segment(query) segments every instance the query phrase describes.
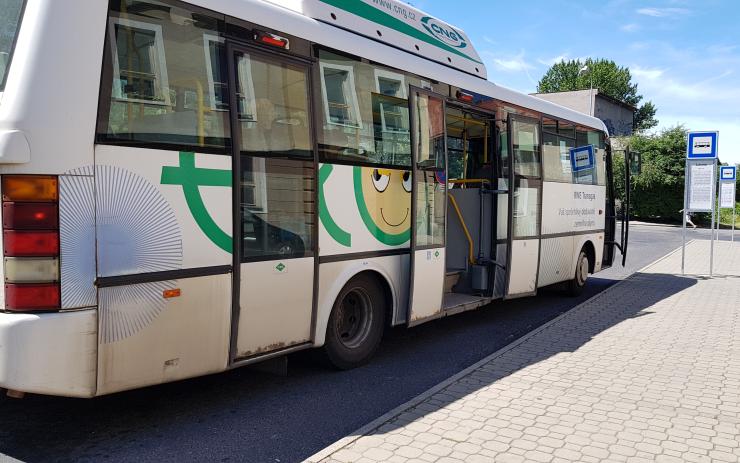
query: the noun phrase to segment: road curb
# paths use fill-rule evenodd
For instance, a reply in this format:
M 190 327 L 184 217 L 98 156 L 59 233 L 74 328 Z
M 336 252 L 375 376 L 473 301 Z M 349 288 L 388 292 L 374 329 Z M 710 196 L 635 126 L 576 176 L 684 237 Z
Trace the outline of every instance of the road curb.
M 597 298 L 606 295 L 615 288 L 631 279 L 636 275 L 645 271 L 681 251 L 682 245 L 674 250 L 659 258 L 583 302 L 547 322 L 468 367 L 425 391 L 408 401 L 400 405 L 318 452 L 303 461 L 307 463 L 318 463 L 364 436 L 407 410 L 416 406 L 433 395 L 473 372 L 485 364 L 509 351 L 563 319 L 579 310 L 585 305 Z M 697 240 L 693 239 L 686 243 L 687 246 Z

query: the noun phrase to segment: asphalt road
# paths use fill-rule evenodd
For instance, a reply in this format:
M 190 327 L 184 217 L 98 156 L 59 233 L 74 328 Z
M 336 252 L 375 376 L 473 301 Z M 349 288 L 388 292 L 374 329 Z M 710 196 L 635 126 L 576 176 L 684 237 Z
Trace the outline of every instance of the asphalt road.
M 32 396 L 21 401 L 0 397 L 0 462 L 4 455 L 24 461 L 128 461 L 137 463 L 171 461 L 223 461 L 291 462 L 303 459 L 509 343 L 513 340 L 562 313 L 679 246 L 681 242 L 681 228 L 632 224 L 628 267 L 616 266 L 591 278 L 583 295 L 578 298 L 569 298 L 554 290 L 544 290 L 537 297 L 505 302 L 497 302 L 486 308 L 435 321 L 410 330 L 396 328 L 386 336 L 374 361 L 368 366 L 347 372 L 334 372 L 316 362 L 310 353 L 291 355 L 288 377 L 275 376 L 246 369 L 89 400 Z M 710 234 L 705 230 L 691 230 L 688 238 L 706 238 Z

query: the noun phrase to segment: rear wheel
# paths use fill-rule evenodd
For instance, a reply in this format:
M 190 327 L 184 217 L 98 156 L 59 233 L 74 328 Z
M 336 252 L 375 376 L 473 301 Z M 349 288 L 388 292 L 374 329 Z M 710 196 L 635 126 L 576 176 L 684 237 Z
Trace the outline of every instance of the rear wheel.
M 574 278 L 568 282 L 568 293 L 572 296 L 578 296 L 582 293 L 587 281 L 590 264 L 589 259 L 585 251 L 581 250 L 577 261 Z
M 367 363 L 376 351 L 382 337 L 384 325 L 385 307 L 386 302 L 382 288 L 377 280 L 369 275 L 358 275 L 347 283 L 340 293 L 336 300 L 329 319 L 324 350 L 326 357 L 334 367 L 345 370 L 357 367 Z

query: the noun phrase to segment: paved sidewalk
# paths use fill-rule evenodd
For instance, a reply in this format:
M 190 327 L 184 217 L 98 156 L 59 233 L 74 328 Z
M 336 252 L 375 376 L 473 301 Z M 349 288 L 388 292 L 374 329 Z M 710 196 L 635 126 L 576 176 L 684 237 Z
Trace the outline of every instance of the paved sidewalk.
M 307 461 L 340 462 L 468 462 L 663 461 L 667 462 L 740 461 L 740 243 L 716 242 L 715 278 L 680 275 L 681 253 L 677 251 L 570 311 L 312 457 Z M 693 241 L 687 248 L 687 273 L 708 273 L 708 241 Z

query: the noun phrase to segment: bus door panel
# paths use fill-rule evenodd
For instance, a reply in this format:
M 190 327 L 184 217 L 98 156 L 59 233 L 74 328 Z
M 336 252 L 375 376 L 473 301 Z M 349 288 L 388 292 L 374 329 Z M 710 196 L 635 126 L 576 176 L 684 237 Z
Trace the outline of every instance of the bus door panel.
M 310 120 L 309 67 L 304 63 L 229 44 L 232 106 L 239 110 L 232 112 L 232 130 L 234 143 L 235 225 L 236 246 L 235 283 L 237 296 L 233 314 L 231 361 L 237 361 L 310 343 L 313 316 L 316 242 L 316 168 Z
M 423 90 L 412 88 L 411 95 L 413 175 L 412 203 L 411 265 L 408 324 L 411 326 L 440 315 L 442 311 L 442 305 L 445 275 L 445 240 L 447 199 L 446 182 L 446 156 L 445 101 L 443 97 Z
M 512 193 L 509 198 L 508 224 L 509 228 L 507 270 L 507 280 L 505 298 L 514 298 L 536 294 L 538 280 L 541 226 L 542 182 L 540 143 L 540 120 L 510 115 L 508 125 L 509 135 L 508 139 L 511 158 L 511 167 L 509 176 Z
M 606 198 L 604 251 L 602 265 L 602 269 L 608 268 L 612 266 L 616 252 L 616 220 L 615 191 L 612 154 L 611 144 L 607 140 L 605 154 L 606 158 L 604 159 L 606 176 Z M 630 176 L 629 171 L 625 170 L 625 176 Z
M 211 175 L 215 178 L 231 176 L 230 157 L 219 154 L 187 153 L 167 150 L 98 145 L 95 149 L 95 252 L 99 335 L 97 381 L 98 395 L 223 371 L 227 364 L 231 310 L 231 255 L 228 242 L 220 246 L 200 228 L 198 219 L 209 218 L 215 230 L 226 232 L 232 228 L 230 209 L 232 190 L 229 184 L 196 188 L 194 197 L 188 197 L 183 179 L 202 179 L 199 174 Z M 195 197 L 202 206 L 202 215 L 195 215 L 191 202 Z M 64 221 L 79 221 L 82 217 L 73 214 Z M 85 223 L 77 232 L 84 239 Z M 71 273 L 83 272 L 86 267 L 79 266 Z M 72 172 L 85 174 L 87 168 Z

